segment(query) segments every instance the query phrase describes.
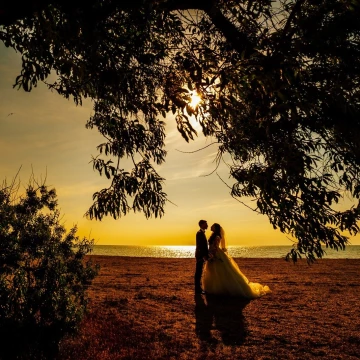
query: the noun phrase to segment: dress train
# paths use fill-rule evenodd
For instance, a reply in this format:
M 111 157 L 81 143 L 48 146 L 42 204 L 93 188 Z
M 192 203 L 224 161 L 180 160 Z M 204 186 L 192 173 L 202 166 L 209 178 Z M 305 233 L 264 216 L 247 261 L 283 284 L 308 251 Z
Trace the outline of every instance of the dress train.
M 206 263 L 204 267 L 202 282 L 203 288 L 207 293 L 217 295 L 222 295 L 237 296 L 252 299 L 260 297 L 271 292 L 270 288 L 259 283 L 249 282 L 246 276 L 242 273 L 237 264 L 229 255 L 220 248 L 217 248 L 213 258 L 209 259 Z

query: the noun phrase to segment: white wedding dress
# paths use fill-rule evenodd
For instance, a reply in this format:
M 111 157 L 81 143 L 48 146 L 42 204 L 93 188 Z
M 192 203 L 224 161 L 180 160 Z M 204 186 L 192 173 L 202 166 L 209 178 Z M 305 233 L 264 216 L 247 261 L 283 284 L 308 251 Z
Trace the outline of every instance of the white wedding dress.
M 222 237 L 217 236 L 213 242 L 209 247 L 209 253 L 211 257 L 205 264 L 203 273 L 202 284 L 203 288 L 208 294 L 221 295 L 225 295 L 243 297 L 249 299 L 254 299 L 271 292 L 270 288 L 268 286 L 250 282 L 244 274 L 240 270 L 235 261 L 226 253 L 225 240 L 222 230 Z

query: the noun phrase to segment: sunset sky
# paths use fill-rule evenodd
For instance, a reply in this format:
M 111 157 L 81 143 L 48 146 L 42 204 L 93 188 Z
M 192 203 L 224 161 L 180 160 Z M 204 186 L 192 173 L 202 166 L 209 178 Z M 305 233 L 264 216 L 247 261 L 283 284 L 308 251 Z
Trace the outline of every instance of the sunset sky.
M 25 186 L 33 168 L 36 179 L 47 177 L 47 185 L 56 188 L 63 222 L 68 229 L 77 223 L 79 236 L 93 237 L 98 245 L 194 245 L 198 219 L 206 219 L 210 225 L 214 222 L 220 223 L 226 231 L 228 245 L 292 245 L 285 235 L 273 229 L 266 216 L 258 215 L 229 196 L 228 189 L 215 173 L 209 176 L 205 176 L 215 169 L 216 144 L 193 154 L 182 153 L 176 150 L 190 152 L 208 145 L 212 141 L 199 135 L 195 142 L 187 144 L 177 132 L 174 119 L 171 115 L 165 119 L 167 136 L 166 149 L 168 153 L 166 163 L 159 168 L 160 175 L 166 179 L 164 190 L 175 206 L 168 202 L 163 219 L 153 218 L 147 220 L 144 215 L 132 213 L 118 220 L 107 218 L 100 222 L 86 219 L 84 214 L 92 203 L 92 193 L 109 185 L 108 180 L 92 170 L 91 155 L 97 155 L 96 146 L 105 141 L 95 129 L 91 130 L 85 129 L 85 123 L 92 113 L 92 105 L 90 101 L 85 101 L 82 107 L 76 107 L 72 100 L 66 100 L 56 93 L 50 91 L 42 84 L 29 93 L 11 88 L 21 68 L 21 57 L 11 49 L 7 49 L 1 43 L 0 50 L 0 167 L 1 180 L 11 180 L 22 166 L 19 177 Z M 217 171 L 221 177 L 231 185 L 226 164 L 222 164 Z M 352 244 L 360 244 L 359 237 L 352 239 Z M 253 207 L 251 199 L 244 199 L 244 202 Z M 125 159 L 123 168 L 131 170 Z

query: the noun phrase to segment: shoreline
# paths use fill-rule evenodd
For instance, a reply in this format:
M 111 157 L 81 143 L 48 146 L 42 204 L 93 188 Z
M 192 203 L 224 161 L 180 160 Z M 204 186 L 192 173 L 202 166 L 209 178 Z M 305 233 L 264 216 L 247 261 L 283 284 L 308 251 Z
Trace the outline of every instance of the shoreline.
M 182 258 L 193 259 L 195 252 L 195 245 L 190 246 L 186 245 L 181 246 L 171 245 L 166 246 L 158 245 L 145 246 L 125 245 L 96 245 L 90 255 L 91 256 L 123 256 L 153 258 Z M 267 258 L 280 259 L 285 257 L 291 250 L 293 246 L 257 246 L 228 246 L 229 254 L 234 258 Z M 348 245 L 345 250 L 336 250 L 323 247 L 324 255 L 323 259 L 360 259 L 360 245 Z
M 241 270 L 251 282 L 258 282 L 271 288 L 272 293 L 247 303 L 241 299 L 204 296 L 194 296 L 193 281 L 196 259 L 130 257 L 89 255 L 89 259 L 101 266 L 99 275 L 88 289 L 89 301 L 89 314 L 85 317 L 78 335 L 64 339 L 60 347 L 59 359 L 237 359 L 311 359 L 315 358 L 334 359 L 357 359 L 360 352 L 360 320 L 358 306 L 360 295 L 360 259 L 320 259 L 310 266 L 303 260 L 295 264 L 276 258 L 234 258 Z

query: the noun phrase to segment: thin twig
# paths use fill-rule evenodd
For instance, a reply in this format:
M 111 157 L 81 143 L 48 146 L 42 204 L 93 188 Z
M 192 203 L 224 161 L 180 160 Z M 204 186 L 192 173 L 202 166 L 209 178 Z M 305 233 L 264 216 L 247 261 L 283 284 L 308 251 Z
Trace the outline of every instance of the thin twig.
M 212 175 L 218 168 L 220 164 L 220 162 L 217 162 L 217 164 L 214 170 L 209 173 L 210 174 L 201 175 L 201 177 L 206 177 Z
M 262 213 L 257 210 L 252 208 L 251 207 L 240 200 L 236 198 L 230 193 L 230 194 L 232 198 L 248 208 L 253 211 L 257 213 L 257 214 L 261 214 Z M 219 178 L 228 188 L 232 190 L 232 188 L 222 179 L 218 173 L 216 173 Z
M 12 183 L 11 183 L 10 188 L 12 191 L 12 189 L 15 184 L 15 182 L 21 170 L 22 166 L 23 165 L 21 165 L 18 170 L 14 178 L 13 179 Z
M 220 142 L 215 142 L 211 143 L 207 145 L 202 148 L 198 149 L 194 151 L 188 151 L 190 152 L 184 151 L 183 151 L 176 149 L 175 150 L 182 153 L 195 153 L 199 151 L 203 150 L 210 146 L 214 144 L 218 144 Z

